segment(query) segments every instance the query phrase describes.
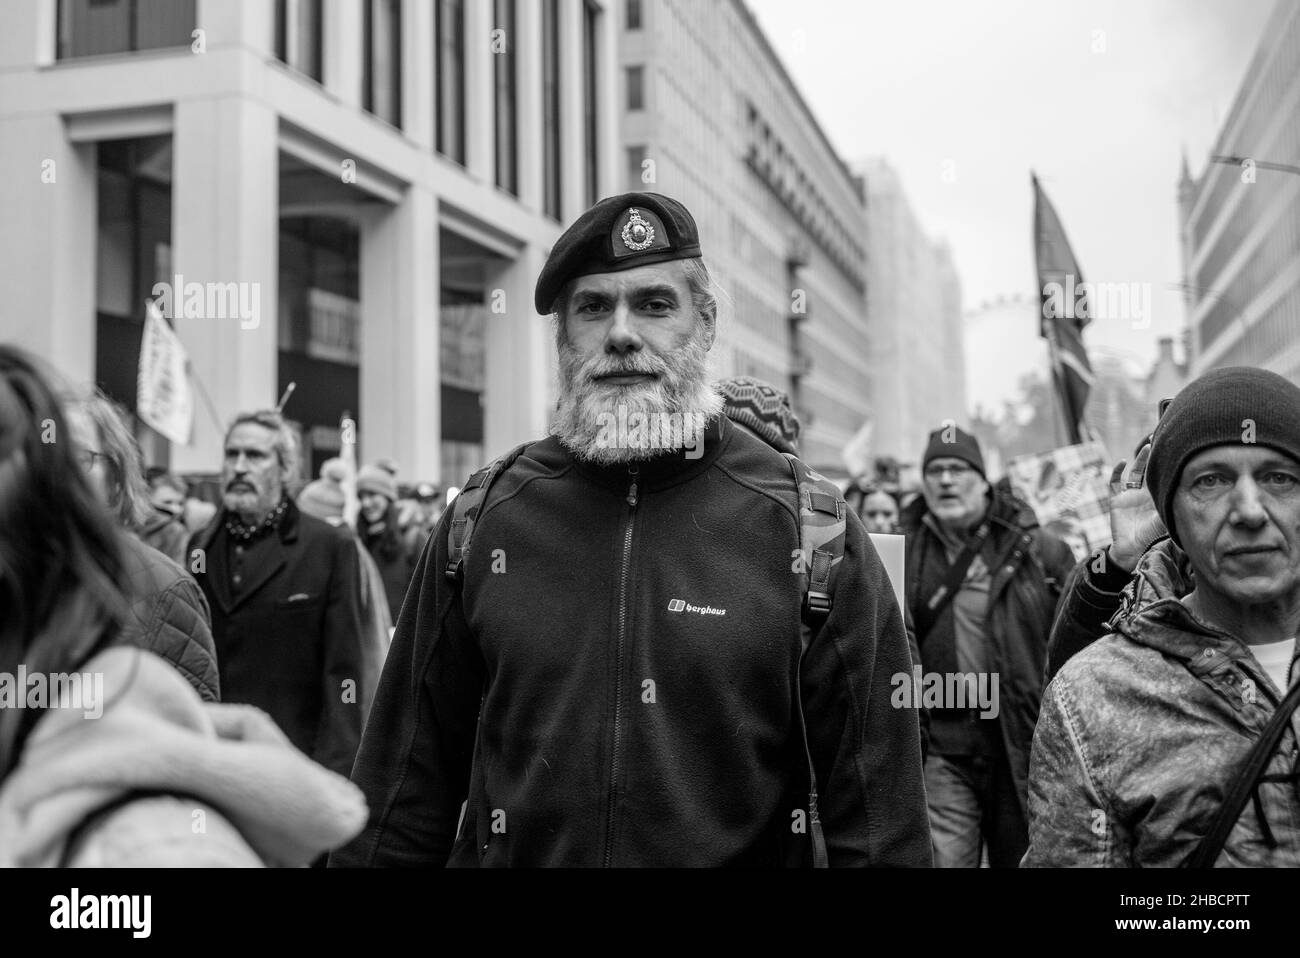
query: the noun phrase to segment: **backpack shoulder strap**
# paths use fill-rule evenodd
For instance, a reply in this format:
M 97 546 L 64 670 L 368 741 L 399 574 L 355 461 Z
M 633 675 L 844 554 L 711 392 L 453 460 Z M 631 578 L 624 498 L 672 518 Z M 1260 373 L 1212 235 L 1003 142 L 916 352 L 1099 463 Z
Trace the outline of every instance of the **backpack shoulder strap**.
M 795 455 L 786 455 L 796 485 L 800 526 L 804 600 L 802 606 L 805 623 L 818 627 L 830 612 L 833 604 L 834 584 L 844 553 L 847 521 L 847 504 L 837 485 L 814 471 Z
M 453 516 L 448 528 L 448 562 L 445 572 L 446 577 L 458 585 L 462 580 L 464 560 L 468 553 L 475 523 L 482 510 L 491 486 L 500 475 L 507 470 L 532 443 L 526 443 L 511 450 L 471 476 L 451 504 Z
M 838 487 L 811 469 L 796 456 L 785 453 L 795 484 L 800 525 L 800 547 L 802 560 L 799 564 L 803 595 L 801 607 L 801 658 L 795 681 L 796 709 L 809 780 L 808 809 L 808 833 L 811 845 L 811 865 L 815 868 L 828 868 L 828 852 L 818 808 L 818 785 L 807 734 L 807 725 L 802 702 L 802 653 L 806 653 L 819 628 L 831 611 L 836 576 L 844 554 L 847 519 L 847 505 Z
M 1250 751 L 1238 766 L 1236 776 L 1208 831 L 1183 866 L 1191 868 L 1212 868 L 1247 802 L 1256 791 L 1264 772 L 1288 726 L 1292 715 L 1300 704 L 1300 681 L 1291 687 Z

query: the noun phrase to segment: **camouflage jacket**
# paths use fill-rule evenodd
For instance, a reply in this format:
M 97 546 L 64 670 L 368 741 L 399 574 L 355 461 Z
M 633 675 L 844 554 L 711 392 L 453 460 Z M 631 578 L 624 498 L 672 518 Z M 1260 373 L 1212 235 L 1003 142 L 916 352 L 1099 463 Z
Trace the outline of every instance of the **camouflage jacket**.
M 1166 551 L 1151 551 L 1140 564 L 1112 623 L 1113 632 L 1080 652 L 1065 665 L 1045 693 L 1032 748 L 1029 789 L 1030 845 L 1023 866 L 1177 866 L 1185 863 L 1209 829 L 1240 765 L 1284 696 L 1241 641 L 1200 621 L 1179 600 L 1189 587 Z M 1217 861 L 1218 866 L 1300 866 L 1300 797 L 1295 780 L 1258 785 L 1258 801 L 1247 804 Z M 1298 712 L 1281 740 L 1265 774 L 1290 776 L 1300 756 Z

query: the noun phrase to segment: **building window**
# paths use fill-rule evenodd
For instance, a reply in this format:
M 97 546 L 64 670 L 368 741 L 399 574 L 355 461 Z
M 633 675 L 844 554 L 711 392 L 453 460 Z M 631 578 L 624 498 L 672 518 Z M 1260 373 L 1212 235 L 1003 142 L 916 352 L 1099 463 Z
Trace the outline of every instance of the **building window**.
M 542 0 L 542 28 L 543 134 L 543 179 L 544 183 L 543 212 L 558 221 L 562 216 L 560 145 L 560 73 L 559 0 Z
M 191 45 L 196 24 L 196 0 L 60 0 L 57 11 L 58 57 L 62 59 Z
M 364 10 L 363 91 L 363 108 L 396 127 L 401 128 L 401 93 L 402 65 L 400 35 L 401 25 L 400 0 L 367 0 Z
M 322 82 L 322 59 L 323 23 L 322 0 L 277 0 L 275 46 L 276 58 L 318 82 Z
M 626 149 L 626 156 L 627 190 L 632 191 L 642 191 L 646 185 L 642 180 L 645 158 L 645 146 L 631 146 Z
M 636 31 L 642 29 L 642 4 L 641 0 L 626 0 L 626 21 L 625 26 L 628 31 Z
M 494 0 L 494 29 L 499 31 L 501 48 L 494 50 L 495 150 L 495 184 L 512 195 L 518 195 L 518 98 L 516 36 L 516 0 Z
M 625 69 L 626 78 L 627 110 L 633 111 L 645 109 L 644 90 L 644 66 L 632 66 Z
M 462 165 L 466 163 L 465 53 L 464 0 L 438 0 L 435 18 L 435 44 L 437 55 L 435 102 L 436 106 L 435 125 L 436 135 L 435 146 L 438 152 Z
M 597 87 L 597 19 L 601 13 L 590 0 L 584 4 L 583 36 L 584 62 L 584 82 L 583 87 L 584 109 L 584 153 L 586 161 L 585 197 L 587 206 L 594 205 L 599 197 L 598 192 L 599 149 L 598 144 L 598 107 L 599 93 Z

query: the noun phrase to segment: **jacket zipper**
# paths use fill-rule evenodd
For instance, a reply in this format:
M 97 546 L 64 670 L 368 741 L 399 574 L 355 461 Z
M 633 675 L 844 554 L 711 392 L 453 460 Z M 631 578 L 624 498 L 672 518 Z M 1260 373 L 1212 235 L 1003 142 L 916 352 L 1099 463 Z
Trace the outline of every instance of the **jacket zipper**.
M 633 531 L 634 512 L 639 500 L 638 495 L 639 466 L 634 463 L 629 466 L 630 487 L 626 498 L 629 508 L 624 539 L 620 581 L 619 618 L 618 637 L 616 655 L 616 675 L 614 729 L 610 768 L 608 800 L 607 831 L 603 864 L 605 868 L 612 865 L 612 851 L 615 823 L 616 794 L 621 730 L 621 719 L 623 688 L 623 666 L 627 621 L 627 594 Z

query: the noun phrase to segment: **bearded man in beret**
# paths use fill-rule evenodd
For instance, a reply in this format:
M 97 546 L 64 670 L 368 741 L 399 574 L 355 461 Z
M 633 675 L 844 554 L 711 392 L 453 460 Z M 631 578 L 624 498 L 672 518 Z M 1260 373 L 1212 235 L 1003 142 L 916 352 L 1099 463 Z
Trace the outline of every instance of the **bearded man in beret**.
M 931 860 L 916 712 L 891 707 L 891 679 L 912 669 L 904 624 L 884 569 L 856 515 L 849 514 L 832 607 L 803 651 L 803 592 L 791 568 L 801 529 L 791 462 L 770 444 L 731 423 L 706 373 L 718 312 L 694 219 L 681 203 L 659 194 L 637 193 L 607 198 L 582 215 L 556 243 L 536 285 L 535 309 L 554 318 L 562 388 L 551 436 L 516 451 L 472 512 L 472 543 L 457 562 L 455 506 L 448 509 L 426 547 L 401 616 L 353 774 L 373 812 L 368 829 L 331 860 L 334 865 L 629 866 L 929 865 Z

